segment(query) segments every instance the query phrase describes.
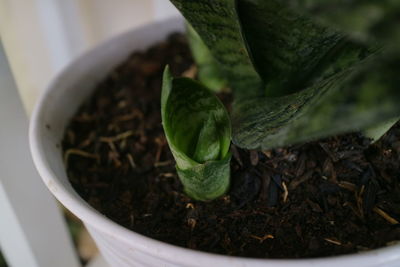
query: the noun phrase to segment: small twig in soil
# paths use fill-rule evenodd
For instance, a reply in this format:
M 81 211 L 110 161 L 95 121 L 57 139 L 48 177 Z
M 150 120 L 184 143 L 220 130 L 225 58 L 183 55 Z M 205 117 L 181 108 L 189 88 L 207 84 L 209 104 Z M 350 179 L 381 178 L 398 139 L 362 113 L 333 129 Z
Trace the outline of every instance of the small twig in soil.
M 93 141 L 95 137 L 95 133 L 93 132 L 94 131 L 90 132 L 89 136 L 78 145 L 79 149 L 80 147 L 81 149 L 86 147 L 90 145 Z
M 108 156 L 109 162 L 114 162 L 116 168 L 120 167 L 122 164 L 122 162 L 120 160 L 121 157 L 114 144 L 112 141 L 108 141 L 107 143 L 109 146 L 111 150 L 109 151 L 108 152 Z
M 224 203 L 228 205 L 231 201 L 230 197 L 231 196 L 227 195 L 222 198 L 224 202 Z
M 189 218 L 187 221 L 188 226 L 193 230 L 195 228 L 197 221 L 193 218 Z
M 311 178 L 314 172 L 314 170 L 310 170 L 303 175 L 303 176 L 296 178 L 290 182 L 289 187 L 290 190 L 294 190 L 296 188 L 301 184 Z
M 283 197 L 283 203 L 286 203 L 288 198 L 289 193 L 288 190 L 288 189 L 285 182 L 283 180 L 282 184 L 283 190 L 284 188 Z
M 250 237 L 255 239 L 259 240 L 260 244 L 261 243 L 268 239 L 272 239 L 276 238 L 274 236 L 270 234 L 268 234 L 264 235 L 263 237 L 261 237 L 254 235 L 250 235 Z
M 160 159 L 163 147 L 166 145 L 166 141 L 165 138 L 157 137 L 158 138 L 154 138 L 156 139 L 154 140 L 157 145 L 157 151 L 155 157 L 155 161 L 156 163 L 160 161 Z
M 119 149 L 121 150 L 125 150 L 125 149 L 127 145 L 127 139 L 123 139 L 123 141 L 122 139 L 120 143 L 119 141 Z
M 193 209 L 195 208 L 193 204 L 194 203 L 187 203 L 186 205 L 186 209 L 190 209 L 188 208 Z
M 154 167 L 162 167 L 166 166 L 171 165 L 174 163 L 170 160 L 167 161 L 159 162 L 154 163 Z
M 127 101 L 121 100 L 123 101 L 119 101 L 117 105 L 119 109 L 125 109 L 123 108 L 127 107 L 128 104 Z
M 262 152 L 267 158 L 271 158 L 272 154 L 273 153 L 269 150 L 267 151 L 262 151 Z
M 326 159 L 323 165 L 323 168 L 322 168 L 324 176 L 326 176 L 330 182 L 337 183 L 337 175 L 335 170 L 334 167 L 333 163 L 331 159 Z
M 329 238 L 324 238 L 324 240 L 328 242 L 336 245 L 340 246 L 343 244 L 341 242 L 335 239 Z
M 131 169 L 135 169 L 137 167 L 134 160 L 132 155 L 131 154 L 127 154 L 126 157 L 127 157 L 131 167 L 133 168 Z
M 340 181 L 338 184 L 338 186 L 347 190 L 354 192 L 356 192 L 357 188 L 356 185 L 355 185 L 352 183 L 345 181 Z
M 102 142 L 106 142 L 108 143 L 117 141 L 125 139 L 133 135 L 134 133 L 134 131 L 133 130 L 129 130 L 129 131 L 122 133 L 112 137 L 101 137 L 98 139 Z
M 355 195 L 357 206 L 359 210 L 361 217 L 364 217 L 363 201 L 363 197 L 362 197 L 365 190 L 365 185 L 362 185 L 359 191 L 355 191 Z
M 114 147 L 114 149 L 110 150 L 108 154 L 109 160 L 114 162 L 116 168 L 120 167 L 122 164 L 123 163 L 119 160 L 120 156 L 120 155 L 116 150 L 113 144 L 112 146 L 110 145 L 114 143 L 109 142 L 111 143 L 107 143 L 112 147 Z
M 373 209 L 373 211 L 385 219 L 385 220 L 391 224 L 396 225 L 396 224 L 400 224 L 400 222 L 389 215 L 384 211 L 376 206 Z
M 113 142 L 112 141 L 108 141 L 107 143 L 110 148 L 112 152 L 114 152 L 119 155 L 119 153 L 118 153 L 116 148 Z
M 66 169 L 68 169 L 68 162 L 71 155 L 76 155 L 87 158 L 96 159 L 97 161 L 100 159 L 98 155 L 92 154 L 82 150 L 76 149 L 69 149 L 65 151 L 64 156 L 64 164 Z
M 196 77 L 198 71 L 197 66 L 193 64 L 194 65 L 191 65 L 189 69 L 188 69 L 182 73 L 182 76 L 185 77 L 193 79 Z
M 164 177 L 169 178 L 174 177 L 176 176 L 172 173 L 162 173 L 161 176 Z

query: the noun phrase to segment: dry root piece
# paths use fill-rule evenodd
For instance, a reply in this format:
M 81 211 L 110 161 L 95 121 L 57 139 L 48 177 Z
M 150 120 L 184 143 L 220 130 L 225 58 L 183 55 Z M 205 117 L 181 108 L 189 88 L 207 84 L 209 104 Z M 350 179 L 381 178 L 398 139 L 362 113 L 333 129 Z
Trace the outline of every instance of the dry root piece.
M 159 175 L 162 177 L 169 178 L 171 178 L 177 176 L 173 173 L 163 173 Z
M 136 165 L 132 155 L 129 153 L 130 154 L 126 154 L 128 155 L 126 156 L 128 160 L 130 165 L 132 168 L 133 169 L 137 168 L 136 167 Z
M 284 190 L 283 195 L 283 203 L 286 203 L 288 198 L 289 193 L 288 190 L 288 189 L 285 182 L 282 182 L 282 186 Z
M 170 165 L 174 164 L 173 163 L 172 161 L 168 160 L 169 161 L 158 162 L 154 163 L 154 167 L 162 167 Z
M 195 208 L 193 203 L 187 203 L 186 205 L 186 209 L 194 209 Z
M 108 142 L 106 143 L 114 142 L 125 139 L 133 135 L 134 135 L 134 131 L 130 130 L 130 131 L 125 132 L 112 137 L 101 137 L 98 139 L 102 142 Z
M 357 188 L 357 186 L 352 183 L 345 181 L 340 181 L 338 184 L 338 186 L 345 189 L 349 191 L 356 192 Z
M 255 239 L 259 240 L 260 244 L 261 243 L 268 239 L 272 239 L 276 238 L 274 236 L 270 234 L 268 234 L 264 235 L 263 237 L 261 237 L 254 235 L 250 235 L 250 237 Z
M 83 157 L 88 158 L 99 160 L 100 159 L 99 156 L 85 151 L 77 149 L 69 149 L 65 151 L 64 156 L 64 164 L 66 169 L 68 169 L 68 162 L 71 155 L 75 155 Z
M 396 224 L 400 224 L 400 222 L 389 215 L 384 211 L 381 209 L 375 206 L 373 209 L 373 211 L 382 217 L 391 224 L 396 225 Z
M 357 207 L 362 218 L 363 216 L 364 218 L 363 201 L 363 196 L 365 189 L 365 185 L 362 185 L 360 189 L 360 190 L 355 192 L 355 196 L 357 205 Z
M 339 246 L 343 245 L 341 244 L 343 243 L 334 238 L 324 238 L 324 240 L 332 244 L 334 244 Z
M 193 218 L 189 218 L 187 221 L 188 226 L 193 230 L 195 228 L 197 221 Z
M 193 64 L 189 69 L 182 73 L 182 76 L 185 77 L 193 79 L 196 77 L 198 70 L 196 66 L 196 65 Z
M 157 145 L 157 150 L 155 158 L 155 162 L 158 163 L 160 160 L 161 155 L 163 148 L 167 143 L 166 144 L 166 139 L 161 137 L 157 137 L 156 139 L 155 137 L 155 142 Z

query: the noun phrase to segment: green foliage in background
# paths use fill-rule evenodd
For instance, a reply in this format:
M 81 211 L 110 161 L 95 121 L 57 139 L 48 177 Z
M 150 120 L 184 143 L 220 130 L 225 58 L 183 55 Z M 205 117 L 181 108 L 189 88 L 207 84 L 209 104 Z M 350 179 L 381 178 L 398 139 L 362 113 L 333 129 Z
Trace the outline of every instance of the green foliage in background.
M 219 63 L 215 60 L 208 48 L 194 29 L 187 23 L 187 35 L 190 45 L 192 53 L 198 69 L 198 80 L 205 86 L 212 91 L 219 92 L 226 88 L 228 84 L 225 78 L 221 72 Z

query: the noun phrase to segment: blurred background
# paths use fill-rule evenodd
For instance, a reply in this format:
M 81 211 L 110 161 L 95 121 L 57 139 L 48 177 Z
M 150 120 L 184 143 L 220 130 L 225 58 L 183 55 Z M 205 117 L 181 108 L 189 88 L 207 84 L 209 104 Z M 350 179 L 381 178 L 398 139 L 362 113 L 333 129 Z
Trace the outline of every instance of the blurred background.
M 72 59 L 93 46 L 117 34 L 152 21 L 165 18 L 178 13 L 168 0 L 28 0 L 0 0 L 0 37 L 13 74 L 28 114 L 31 112 L 38 94 L 55 74 Z
M 0 0 L 0 90 L 16 90 L 22 102 L 21 109 L 23 109 L 27 117 L 29 117 L 39 95 L 55 75 L 72 60 L 90 48 L 120 33 L 156 20 L 178 15 L 178 13 L 168 0 L 7 0 Z M 67 222 L 69 232 L 72 236 L 82 262 L 89 262 L 97 253 L 97 249 L 86 231 L 78 219 L 72 214 L 60 207 Z M 11 194 L 6 185 L 8 173 L 4 173 L 4 161 L 7 157 L 5 149 L 1 149 L 4 140 L 0 140 L 0 189 Z M 0 227 L 8 227 L 7 212 L 0 206 Z M 0 267 L 7 266 L 6 260 L 0 254 Z M 0 198 L 12 202 L 12 199 L 0 191 Z M 1 239 L 3 247 L 4 242 L 11 242 L 4 235 Z M 8 114 L 9 120 L 14 120 L 13 114 Z M 25 153 L 30 154 L 27 146 Z M 0 106 L 0 113 L 9 111 L 2 111 Z M 2 229 L 5 233 L 8 229 Z

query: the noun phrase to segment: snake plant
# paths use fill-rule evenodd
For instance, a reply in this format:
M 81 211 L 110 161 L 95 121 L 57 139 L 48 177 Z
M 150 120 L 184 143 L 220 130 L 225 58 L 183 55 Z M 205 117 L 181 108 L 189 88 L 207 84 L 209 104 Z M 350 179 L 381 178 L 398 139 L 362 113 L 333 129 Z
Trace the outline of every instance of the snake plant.
M 232 142 L 241 148 L 262 150 L 356 130 L 368 130 L 381 123 L 396 120 L 400 114 L 400 91 L 397 87 L 400 81 L 400 50 L 397 45 L 400 35 L 395 23 L 396 14 L 400 11 L 400 4 L 390 0 L 377 1 L 359 0 L 352 1 L 332 0 L 171 0 L 180 11 L 198 35 L 189 35 L 193 50 L 204 49 L 209 63 L 205 81 L 210 77 L 217 77 L 226 82 L 232 90 L 234 99 L 230 120 L 220 102 L 198 82 L 188 79 L 172 78 L 166 70 L 163 88 L 163 123 L 169 145 L 177 162 L 177 170 L 187 193 L 196 199 L 207 200 L 223 195 L 229 185 L 229 143 L 232 129 Z M 199 62 L 200 71 L 205 66 L 204 62 Z M 383 131 L 376 130 L 366 132 L 377 134 Z

